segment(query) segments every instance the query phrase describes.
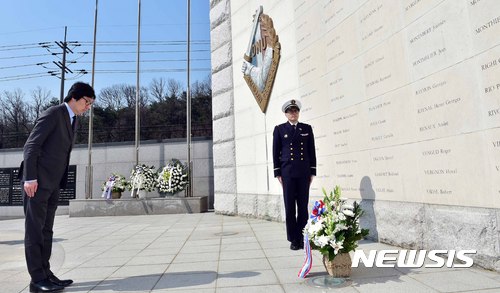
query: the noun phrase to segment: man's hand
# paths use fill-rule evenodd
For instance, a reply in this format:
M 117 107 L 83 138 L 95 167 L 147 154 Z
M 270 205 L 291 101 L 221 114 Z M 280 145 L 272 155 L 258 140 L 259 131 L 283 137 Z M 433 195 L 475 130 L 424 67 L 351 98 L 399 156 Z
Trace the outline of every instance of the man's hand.
M 282 181 L 282 177 L 281 176 L 277 176 L 277 178 L 281 185 L 283 185 Z
M 34 182 L 25 182 L 24 185 L 24 189 L 28 197 L 34 197 L 38 187 L 38 185 L 37 181 L 32 181 Z

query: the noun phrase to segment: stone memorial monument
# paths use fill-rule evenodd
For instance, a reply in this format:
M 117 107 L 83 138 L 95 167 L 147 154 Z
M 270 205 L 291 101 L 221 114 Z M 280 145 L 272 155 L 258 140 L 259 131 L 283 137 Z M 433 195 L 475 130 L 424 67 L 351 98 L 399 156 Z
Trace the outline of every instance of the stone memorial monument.
M 213 90 L 215 212 L 223 214 L 243 215 L 282 221 L 284 217 L 280 183 L 273 177 L 271 152 L 273 126 L 285 122 L 279 106 L 286 100 L 296 98 L 303 103 L 300 120 L 314 126 L 318 162 L 317 177 L 311 186 L 311 201 L 321 198 L 321 189 L 341 185 L 344 196 L 361 201 L 366 211 L 362 224 L 370 229 L 372 239 L 413 249 L 476 249 L 475 264 L 500 271 L 500 95 L 500 2 L 492 0 L 430 0 L 246 1 L 211 0 L 212 83 Z M 260 111 L 241 73 L 242 53 L 246 50 L 255 10 L 260 5 L 272 19 L 281 47 L 281 57 L 266 113 Z

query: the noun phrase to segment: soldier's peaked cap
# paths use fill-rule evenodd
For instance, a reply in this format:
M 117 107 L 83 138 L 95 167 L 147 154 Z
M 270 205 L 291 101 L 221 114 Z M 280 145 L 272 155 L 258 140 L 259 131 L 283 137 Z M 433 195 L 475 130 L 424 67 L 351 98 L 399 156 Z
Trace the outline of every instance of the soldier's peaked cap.
M 300 112 L 301 106 L 301 105 L 300 101 L 293 99 L 292 99 L 285 102 L 282 107 L 282 111 L 285 113 L 289 108 L 296 107 Z

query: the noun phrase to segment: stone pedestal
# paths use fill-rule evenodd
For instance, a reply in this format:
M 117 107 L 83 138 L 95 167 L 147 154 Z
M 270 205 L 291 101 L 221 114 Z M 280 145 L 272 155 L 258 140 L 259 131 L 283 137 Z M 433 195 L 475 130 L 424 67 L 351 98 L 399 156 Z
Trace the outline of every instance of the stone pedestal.
M 137 198 L 108 200 L 100 199 L 79 199 L 71 200 L 69 206 L 69 216 L 74 217 L 110 216 L 141 215 L 170 214 L 195 213 L 207 212 L 208 207 L 208 196 L 202 196 L 200 197 L 175 197 L 157 198 L 135 199 Z

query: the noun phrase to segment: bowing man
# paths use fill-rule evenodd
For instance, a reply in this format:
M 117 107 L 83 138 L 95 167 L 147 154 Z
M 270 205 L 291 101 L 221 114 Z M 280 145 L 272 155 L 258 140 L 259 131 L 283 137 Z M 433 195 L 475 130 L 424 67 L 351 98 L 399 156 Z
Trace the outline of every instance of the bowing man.
M 51 292 L 60 291 L 71 284 L 73 280 L 59 280 L 51 270 L 49 261 L 52 249 L 53 233 L 53 226 L 60 193 L 60 188 L 64 188 L 66 184 L 71 151 L 73 146 L 76 133 L 77 117 L 90 109 L 95 99 L 94 89 L 88 84 L 81 82 L 73 84 L 62 104 L 50 107 L 40 115 L 24 146 L 24 159 L 21 165 L 19 175 L 21 179 L 25 218 L 25 237 L 24 241 L 27 266 L 31 279 L 29 288 L 30 292 Z

